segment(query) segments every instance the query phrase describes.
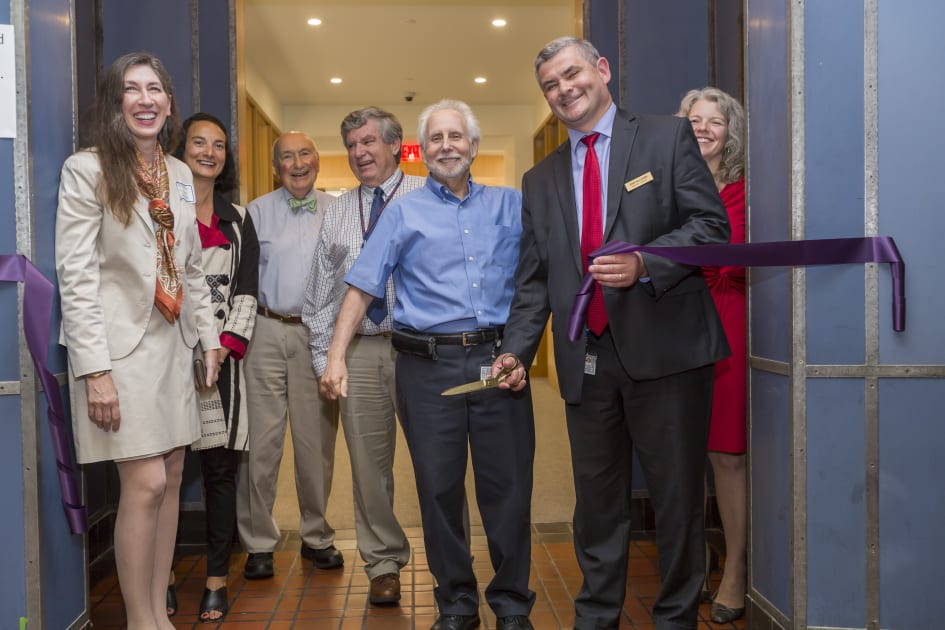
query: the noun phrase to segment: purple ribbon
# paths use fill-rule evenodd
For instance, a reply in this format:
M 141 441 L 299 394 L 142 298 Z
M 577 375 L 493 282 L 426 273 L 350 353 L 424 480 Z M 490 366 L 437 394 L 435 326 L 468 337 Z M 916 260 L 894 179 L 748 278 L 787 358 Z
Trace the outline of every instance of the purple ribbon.
M 600 256 L 627 253 L 638 251 L 656 255 L 684 264 L 699 266 L 797 266 L 865 263 L 870 262 L 889 263 L 892 280 L 893 329 L 898 332 L 905 330 L 905 299 L 904 294 L 905 266 L 893 239 L 889 237 L 847 238 L 688 246 L 641 246 L 619 241 L 609 243 L 588 255 L 589 261 Z M 596 281 L 587 273 L 575 298 L 568 321 L 568 334 L 571 341 L 576 341 L 583 333 L 587 309 Z
M 47 402 L 47 416 L 56 459 L 63 507 L 72 534 L 85 534 L 88 530 L 87 512 L 82 502 L 78 469 L 72 448 L 72 442 L 66 424 L 59 384 L 55 376 L 46 368 L 45 361 L 49 347 L 48 340 L 53 306 L 54 286 L 24 255 L 0 255 L 0 281 L 24 283 L 23 302 L 23 321 L 25 338 Z

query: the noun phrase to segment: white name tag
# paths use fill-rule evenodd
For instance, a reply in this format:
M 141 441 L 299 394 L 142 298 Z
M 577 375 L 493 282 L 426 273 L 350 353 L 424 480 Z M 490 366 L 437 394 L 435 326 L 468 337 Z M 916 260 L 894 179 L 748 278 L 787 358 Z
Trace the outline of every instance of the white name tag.
M 484 380 L 491 377 L 491 372 L 492 368 L 491 363 L 487 365 L 480 365 L 480 380 Z
M 585 358 L 584 370 L 584 374 L 591 375 L 596 375 L 597 358 L 595 354 L 590 353 L 586 353 Z
M 190 203 L 195 203 L 195 193 L 193 187 L 189 184 L 181 182 L 177 182 L 177 187 L 180 198 L 185 202 Z

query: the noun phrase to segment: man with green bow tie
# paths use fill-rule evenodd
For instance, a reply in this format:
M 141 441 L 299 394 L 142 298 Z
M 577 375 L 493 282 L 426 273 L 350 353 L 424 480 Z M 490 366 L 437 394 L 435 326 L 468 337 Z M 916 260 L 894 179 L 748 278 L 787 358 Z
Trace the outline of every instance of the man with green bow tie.
M 343 566 L 343 557 L 333 544 L 334 532 L 324 517 L 331 484 L 338 415 L 337 404 L 321 399 L 308 348 L 308 334 L 300 315 L 314 251 L 325 210 L 333 197 L 314 188 L 319 169 L 319 157 L 314 141 L 304 133 L 291 131 L 279 137 L 273 147 L 273 166 L 283 186 L 251 202 L 247 208 L 257 229 L 260 251 L 258 314 L 253 338 L 244 361 L 249 428 L 249 450 L 241 468 L 237 491 L 238 530 L 242 546 L 249 554 L 243 573 L 247 579 L 269 578 L 274 574 L 272 553 L 280 540 L 280 531 L 271 514 L 287 421 L 292 432 L 300 517 L 301 554 L 318 568 L 331 569 Z

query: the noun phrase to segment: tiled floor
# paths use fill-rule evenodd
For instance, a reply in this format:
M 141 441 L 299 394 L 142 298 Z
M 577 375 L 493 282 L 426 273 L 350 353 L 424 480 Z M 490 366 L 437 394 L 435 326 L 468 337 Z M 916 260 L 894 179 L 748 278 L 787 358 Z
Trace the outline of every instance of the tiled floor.
M 411 563 L 401 571 L 402 599 L 399 606 L 379 608 L 367 605 L 368 581 L 356 550 L 353 531 L 336 532 L 336 545 L 346 556 L 343 570 L 319 571 L 299 556 L 297 535 L 286 536 L 283 549 L 275 553 L 276 576 L 271 580 L 247 581 L 241 576 L 245 554 L 233 554 L 228 589 L 232 608 L 223 623 L 202 625 L 197 619 L 197 610 L 204 586 L 205 570 L 203 556 L 180 556 L 175 564 L 180 610 L 173 620 L 178 629 L 285 630 L 428 630 L 435 618 L 432 578 L 427 568 L 420 529 L 407 531 L 413 551 Z M 581 583 L 568 524 L 548 524 L 534 526 L 530 588 L 538 595 L 530 618 L 536 630 L 570 629 L 573 622 L 573 598 Z M 655 546 L 648 540 L 633 541 L 629 568 L 630 582 L 621 628 L 642 630 L 655 628 L 649 612 L 659 588 Z M 116 577 L 112 574 L 93 586 L 91 616 L 95 630 L 116 630 L 123 627 L 124 614 Z M 491 577 L 491 569 L 484 535 L 474 531 L 472 542 L 475 569 L 480 581 L 480 592 Z M 709 605 L 700 606 L 700 630 L 712 628 L 744 628 L 744 619 L 733 625 L 717 625 L 708 621 Z M 480 611 L 485 630 L 496 627 L 493 614 L 484 603 Z

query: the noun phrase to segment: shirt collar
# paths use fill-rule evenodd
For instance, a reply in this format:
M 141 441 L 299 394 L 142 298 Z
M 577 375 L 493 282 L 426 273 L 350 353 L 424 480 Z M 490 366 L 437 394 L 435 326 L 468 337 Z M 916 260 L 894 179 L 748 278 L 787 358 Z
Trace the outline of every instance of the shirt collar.
M 616 105 L 613 102 L 604 114 L 598 121 L 590 133 L 596 132 L 609 139 L 612 137 L 613 124 L 616 116 Z M 584 132 L 568 128 L 568 133 L 571 144 L 571 148 L 572 154 L 576 152 L 577 147 L 581 144 L 581 139 L 588 134 Z
M 430 189 L 437 197 L 445 201 L 450 201 L 459 200 L 447 186 L 434 179 L 431 175 L 427 175 L 426 187 Z M 477 193 L 483 186 L 474 182 L 470 172 L 468 183 L 468 192 L 466 198 L 470 198 Z
M 389 198 L 395 185 L 403 174 L 401 169 L 397 168 L 391 176 L 380 185 L 385 194 L 385 198 Z M 372 195 L 376 187 L 367 186 L 363 184 L 359 184 L 359 191 L 364 194 Z

